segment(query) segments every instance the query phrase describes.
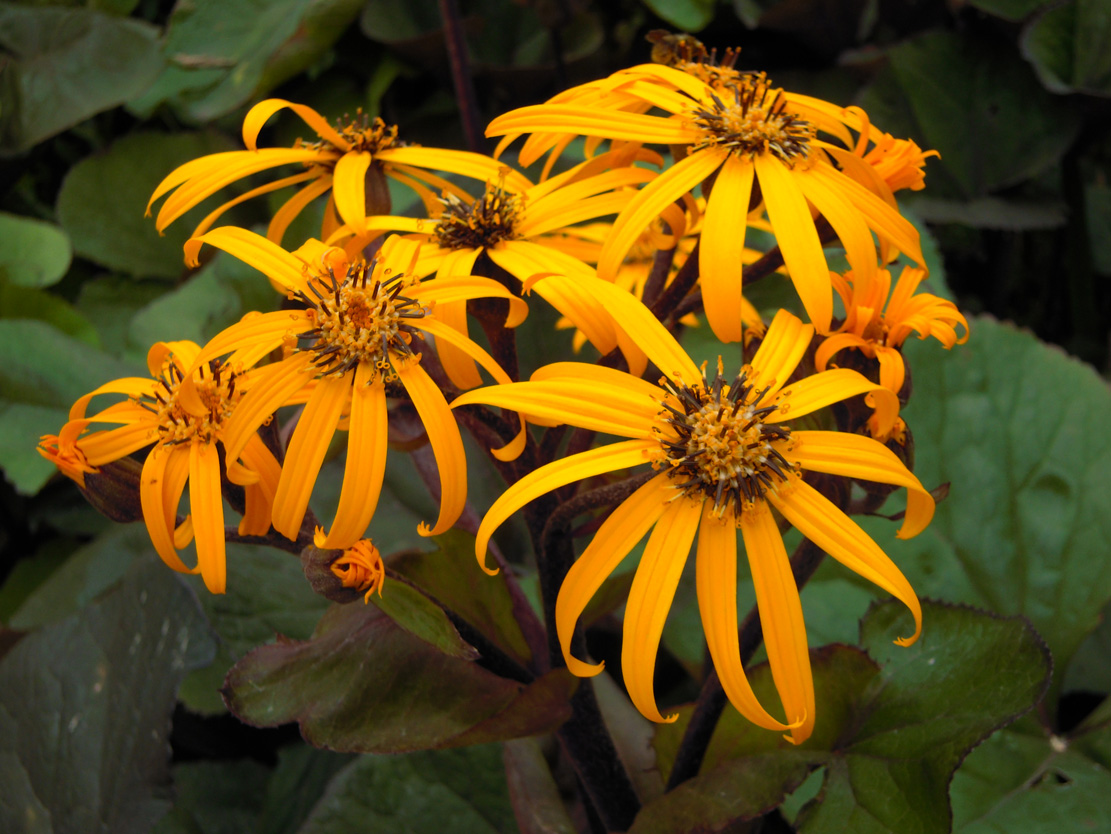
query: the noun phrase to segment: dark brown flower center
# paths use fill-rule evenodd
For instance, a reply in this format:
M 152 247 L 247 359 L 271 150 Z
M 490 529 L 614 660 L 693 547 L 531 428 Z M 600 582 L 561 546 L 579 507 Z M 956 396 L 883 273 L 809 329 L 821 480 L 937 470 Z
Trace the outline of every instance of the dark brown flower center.
M 708 106 L 700 106 L 691 111 L 693 122 L 704 134 L 694 148 L 719 147 L 736 154 L 772 154 L 792 167 L 799 159 L 806 159 L 815 133 L 813 125 L 787 110 L 787 103 L 782 90 L 771 86 L 767 78 L 762 73 L 745 77 L 711 95 L 712 103 Z
M 515 227 L 523 208 L 522 196 L 505 190 L 502 183 L 489 183 L 482 197 L 469 206 L 454 194 L 448 194 L 442 199 L 444 210 L 437 223 L 434 237 L 442 248 L 455 250 L 491 247 L 502 241 L 516 239 Z

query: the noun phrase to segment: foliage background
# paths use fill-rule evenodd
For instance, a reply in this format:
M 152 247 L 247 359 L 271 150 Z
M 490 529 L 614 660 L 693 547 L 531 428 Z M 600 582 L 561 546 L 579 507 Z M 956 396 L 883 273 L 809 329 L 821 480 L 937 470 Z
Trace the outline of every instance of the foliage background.
M 0 501 L 0 829 L 15 831 L 304 832 L 441 830 L 446 817 L 457 831 L 568 830 L 557 796 L 570 774 L 548 775 L 542 739 L 402 756 L 340 755 L 305 746 L 295 725 L 253 730 L 228 714 L 217 692 L 229 665 L 276 634 L 307 639 L 328 604 L 312 594 L 297 563 L 282 553 L 231 547 L 228 596 L 214 599 L 160 566 L 141 527 L 111 527 L 33 451 L 37 436 L 61 426 L 70 402 L 103 380 L 134 372 L 156 339 L 205 339 L 273 297 L 260 275 L 221 255 L 193 273 L 182 266 L 180 248 L 200 209 L 159 237 L 142 211 L 153 186 L 174 166 L 201 154 L 239 147 L 238 127 L 248 106 L 267 94 L 300 101 L 333 116 L 360 108 L 398 124 L 404 138 L 430 145 L 466 147 L 435 0 L 76 0 L 0 4 Z M 715 787 L 737 797 L 779 797 L 820 766 L 763 825 L 768 830 L 918 831 L 1009 832 L 1111 829 L 1111 623 L 1111 398 L 1107 390 L 1111 257 L 1111 7 L 1101 0 L 737 0 L 475 1 L 461 3 L 482 122 L 511 107 L 537 102 L 566 86 L 648 59 L 647 30 L 662 27 L 697 33 L 710 47 L 742 46 L 741 66 L 765 69 L 783 86 L 840 103 L 859 103 L 882 129 L 942 153 L 928 164 L 927 189 L 902 201 L 928 237 L 934 292 L 951 292 L 973 320 L 971 342 L 947 355 L 933 345 L 909 345 L 916 394 L 907 419 L 915 432 L 918 475 L 928 487 L 950 480 L 954 490 L 923 537 L 888 549 L 922 596 L 1028 618 L 1053 654 L 1052 684 L 1040 695 L 1042 654 L 1015 651 L 1019 626 L 939 605 L 927 611 L 927 651 L 947 673 L 920 680 L 892 670 L 885 690 L 895 701 L 862 706 L 847 684 L 877 673 L 856 649 L 823 649 L 815 668 L 823 710 L 841 696 L 861 722 L 769 785 L 758 738 L 726 720 L 701 784 L 655 808 L 656 830 L 680 830 L 696 821 L 719 826 L 753 809 L 704 810 Z M 812 643 L 862 645 L 883 665 L 891 606 L 870 607 L 874 591 L 828 564 L 802 594 Z M 426 511 L 408 463 L 392 455 L 386 493 L 372 532 L 385 553 L 418 545 L 414 524 Z M 703 656 L 692 593 L 669 621 L 662 658 L 673 704 L 694 698 Z M 666 771 L 675 728 L 657 733 L 611 710 L 630 757 Z M 299 123 L 285 116 L 267 130 L 274 145 L 296 139 Z M 602 611 L 592 645 L 603 655 L 616 620 Z M 242 226 L 265 222 L 265 208 L 248 204 L 232 218 Z M 484 509 L 496 484 L 477 481 L 475 505 Z M 1025 697 L 1039 706 L 1003 731 Z M 565 333 L 536 349 L 566 355 Z M 890 541 L 890 524 L 872 519 L 880 541 Z M 713 350 L 694 330 L 688 348 Z M 310 217 L 288 236 L 312 234 Z

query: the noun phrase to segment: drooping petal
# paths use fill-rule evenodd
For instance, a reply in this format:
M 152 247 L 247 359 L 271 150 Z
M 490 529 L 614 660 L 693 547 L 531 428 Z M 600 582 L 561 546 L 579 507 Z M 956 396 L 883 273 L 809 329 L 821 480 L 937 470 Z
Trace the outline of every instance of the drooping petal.
M 347 153 L 338 160 L 334 168 L 332 194 L 338 214 L 347 226 L 360 233 L 366 229 L 366 174 L 372 162 L 371 153 L 365 152 Z
M 639 142 L 682 145 L 698 139 L 697 131 L 679 120 L 613 110 L 592 109 L 576 106 L 546 104 L 520 108 L 498 117 L 491 122 L 486 131 L 486 136 L 496 136 L 511 132 L 537 132 L 556 129 L 560 134 L 573 133 Z
M 791 730 L 790 724 L 779 721 L 763 708 L 752 689 L 741 663 L 737 611 L 737 529 L 731 515 L 716 517 L 713 502 L 706 501 L 703 506 L 696 558 L 696 585 L 700 615 L 710 654 L 725 693 L 736 709 L 748 720 L 765 729 L 783 731 Z
M 699 255 L 700 282 L 707 319 L 717 338 L 724 342 L 737 342 L 742 340 L 742 256 L 744 249 L 747 211 L 750 199 L 754 170 L 751 161 L 730 153 L 718 173 L 707 206 L 700 240 Z
M 623 441 L 557 460 L 529 473 L 502 493 L 483 518 L 476 536 L 476 555 L 480 565 L 488 574 L 495 575 L 499 569 L 486 568 L 485 557 L 490 538 L 495 530 L 516 511 L 538 497 L 572 482 L 589 478 L 608 472 L 628 468 L 646 462 L 649 450 L 660 448 L 657 440 L 624 440 Z
M 665 622 L 701 517 L 701 502 L 680 498 L 669 504 L 655 526 L 634 577 L 625 610 L 622 647 L 622 675 L 631 700 L 641 714 L 655 722 L 669 723 L 677 719 L 677 714 L 665 717 L 659 713 L 656 703 L 653 684 L 656 657 Z
M 792 463 L 796 462 L 807 470 L 901 486 L 908 489 L 907 509 L 903 525 L 897 534 L 899 538 L 910 538 L 921 532 L 931 521 L 935 508 L 935 501 L 929 493 L 893 452 L 874 439 L 860 435 L 833 431 L 800 431 L 792 432 L 793 446 L 784 453 Z
M 572 673 L 579 676 L 593 676 L 602 671 L 604 663 L 590 664 L 576 658 L 571 654 L 571 644 L 576 624 L 592 597 L 629 552 L 658 520 L 668 505 L 667 501 L 674 494 L 669 476 L 661 473 L 639 488 L 616 508 L 602 524 L 583 553 L 570 568 L 560 587 L 556 603 L 556 627 L 565 662 Z
M 266 237 L 270 240 L 280 245 L 288 226 L 313 200 L 327 192 L 332 188 L 333 176 L 320 176 L 286 200 L 274 214 L 268 227 Z
M 835 333 L 825 338 L 818 347 L 815 353 L 815 367 L 820 372 L 826 370 L 830 362 L 841 350 L 853 348 L 858 349 L 871 349 L 870 343 L 853 333 Z
M 309 180 L 317 180 L 307 188 L 318 186 L 320 181 L 316 171 L 307 171 L 292 176 L 283 178 L 250 190 L 224 203 L 209 213 L 193 231 L 192 236 L 197 236 L 205 233 L 219 217 L 235 206 L 254 198 Z M 326 178 L 329 184 L 331 178 Z M 275 241 L 280 243 L 280 237 Z
M 898 399 L 893 392 L 870 381 L 854 370 L 837 368 L 825 371 L 801 380 L 780 391 L 775 403 L 778 408 L 764 419 L 768 422 L 790 420 L 859 394 L 867 394 L 875 411 L 878 423 L 882 431 L 889 431 L 898 415 L 899 406 Z
M 188 240 L 184 247 L 186 263 L 194 267 L 199 265 L 198 254 L 202 244 L 208 243 L 227 252 L 238 259 L 257 269 L 288 290 L 304 291 L 306 287 L 303 263 L 276 244 L 264 237 L 248 230 L 229 226 L 223 226 Z
M 483 277 L 466 274 L 473 266 L 473 259 L 469 262 L 455 263 L 449 272 L 446 260 L 439 268 L 437 278 L 423 282 L 410 291 L 410 297 L 424 304 L 442 304 L 453 301 L 463 301 L 474 298 L 505 298 L 509 303 L 509 312 L 506 322 L 507 327 L 516 327 L 527 318 L 528 307 L 525 301 L 512 293 L 497 281 Z M 436 318 L 441 318 L 439 306 L 435 311 Z
M 260 101 L 250 109 L 244 119 L 242 130 L 244 144 L 251 150 L 256 150 L 258 134 L 271 116 L 283 109 L 291 109 L 320 137 L 341 151 L 346 151 L 350 149 L 348 141 L 332 127 L 324 117 L 308 106 L 276 98 Z
M 855 275 L 864 280 L 871 280 L 877 269 L 876 247 L 867 224 L 850 202 L 831 188 L 823 178 L 812 176 L 810 171 L 801 170 L 795 172 L 794 177 L 806 198 L 828 221 L 845 249 L 846 257 Z
M 819 332 L 828 332 L 832 317 L 832 290 L 829 278 L 829 270 L 818 234 L 806 200 L 793 172 L 774 156 L 758 154 L 753 159 L 768 216 L 791 279 L 811 321 Z
M 527 190 L 532 184 L 526 177 L 508 166 L 482 154 L 466 151 L 438 148 L 411 146 L 409 147 L 393 147 L 379 152 L 376 157 L 383 162 L 411 166 L 420 169 L 444 171 L 465 176 L 482 181 L 494 180 L 500 175 L 504 176 L 506 184 L 513 190 L 519 192 Z
M 145 524 L 157 553 L 170 568 L 181 573 L 198 573 L 201 567 L 189 568 L 180 560 L 175 549 L 173 532 L 178 500 L 165 500 L 167 493 L 175 493 L 179 499 L 189 474 L 189 455 L 187 449 L 157 446 L 149 454 L 144 464 L 140 478 L 140 500 Z
M 774 518 L 764 503 L 760 502 L 752 509 L 746 509 L 742 514 L 740 524 L 754 586 L 764 640 L 774 681 L 791 728 L 790 740 L 799 745 L 810 736 L 815 724 L 815 696 L 807 643 L 807 637 L 799 593 L 781 535 Z
M 221 488 L 219 456 L 215 444 L 194 441 L 191 446 L 189 458 L 190 515 L 193 520 L 199 567 L 206 586 L 211 593 L 224 594 L 226 589 L 226 569 L 223 503 Z
M 320 467 L 342 412 L 349 400 L 351 391 L 351 374 L 337 378 L 328 378 L 320 380 L 302 413 L 291 438 L 273 507 L 273 528 L 290 540 L 297 540 Z M 239 407 L 247 400 L 245 396 Z
M 899 638 L 894 642 L 906 646 L 917 640 L 921 632 L 922 620 L 921 606 L 913 589 L 896 565 L 860 527 L 823 495 L 800 479 L 796 479 L 790 489 L 778 493 L 768 492 L 766 498 L 786 519 L 817 546 L 850 569 L 892 594 L 909 608 L 915 620 L 915 632 L 908 638 Z
M 155 442 L 158 438 L 158 434 L 152 422 L 145 422 L 140 424 L 126 426 L 109 431 L 97 432 L 81 439 L 81 450 L 90 466 L 97 467 L 117 460 Z
M 440 514 L 434 525 L 430 527 L 422 521 L 417 530 L 423 536 L 438 535 L 450 529 L 465 508 L 467 494 L 467 478 L 465 453 L 457 423 L 440 389 L 416 361 L 395 361 L 391 356 L 391 364 L 409 395 L 427 432 L 440 476 Z
M 469 338 L 469 332 L 466 302 L 470 296 L 463 294 L 455 296 L 447 289 L 452 286 L 458 288 L 459 279 L 445 276 L 468 276 L 473 270 L 475 262 L 482 250 L 477 248 L 468 250 L 452 250 L 445 253 L 435 280 L 418 285 L 414 294 L 422 304 L 435 304 L 435 317 L 460 334 Z M 472 358 L 452 343 L 445 340 L 443 344 L 438 344 L 437 352 L 444 369 L 453 383 L 463 391 L 482 384 L 482 379 Z M 507 296 L 512 295 L 505 288 L 496 282 L 492 281 Z M 443 281 L 455 281 L 455 285 L 444 285 Z
M 387 448 L 387 414 L 384 382 L 374 378 L 375 368 L 369 363 L 362 363 L 357 370 L 352 394 L 347 456 L 339 503 L 334 523 L 321 547 L 332 549 L 346 549 L 361 538 L 374 514 L 384 478 Z
M 658 402 L 664 398 L 666 392 L 658 386 L 629 373 L 598 365 L 575 362 L 558 362 L 543 366 L 535 371 L 529 378 L 533 381 L 540 381 L 560 379 L 593 381 L 624 389 L 626 393 L 639 396 Z
M 210 360 L 230 353 L 258 347 L 260 353 L 256 355 L 261 358 L 279 346 L 288 338 L 312 328 L 312 321 L 304 310 L 280 310 L 268 313 L 251 312 L 239 322 L 223 330 L 207 343 L 197 357 L 197 361 L 191 370 Z M 238 360 L 248 367 L 253 364 L 246 361 L 243 356 L 237 356 Z
M 308 373 L 313 358 L 310 353 L 295 354 L 280 362 L 261 369 L 253 378 L 252 386 L 237 405 L 224 428 L 223 440 L 229 461 L 237 459 L 248 441 L 267 420 L 312 378 Z

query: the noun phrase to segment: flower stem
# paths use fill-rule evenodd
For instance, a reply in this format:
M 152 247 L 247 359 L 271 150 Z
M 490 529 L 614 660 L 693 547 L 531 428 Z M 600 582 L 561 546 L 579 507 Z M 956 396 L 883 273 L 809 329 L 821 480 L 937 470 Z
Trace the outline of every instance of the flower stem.
M 456 0 L 439 0 L 440 11 L 444 26 L 444 32 L 454 89 L 458 100 L 463 128 L 469 149 L 474 152 L 480 152 L 483 144 L 483 133 L 480 127 L 480 118 L 459 8 Z

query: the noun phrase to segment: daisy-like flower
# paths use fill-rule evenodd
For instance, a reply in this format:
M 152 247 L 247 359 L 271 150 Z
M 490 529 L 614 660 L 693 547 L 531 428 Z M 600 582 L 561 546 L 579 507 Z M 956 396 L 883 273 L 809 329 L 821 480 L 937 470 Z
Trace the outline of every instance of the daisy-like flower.
M 148 446 L 152 446 L 142 467 L 139 490 L 143 518 L 157 553 L 170 568 L 185 573 L 200 573 L 211 593 L 224 593 L 226 585 L 224 521 L 219 444 L 224 447 L 229 479 L 245 488 L 245 513 L 238 528 L 241 535 L 264 535 L 270 528 L 270 510 L 279 478 L 280 465 L 252 427 L 245 429 L 238 407 L 255 381 L 254 375 L 237 370 L 236 364 L 212 360 L 197 364 L 201 348 L 192 342 L 156 343 L 148 353 L 148 367 L 153 378 L 125 378 L 106 383 L 78 400 L 70 410 L 70 418 L 57 437 L 45 436 L 39 450 L 49 459 L 80 461 L 71 468 L 81 473 L 91 473 Z M 88 417 L 85 412 L 93 398 L 105 394 L 124 394 L 129 398 Z M 197 566 L 188 568 L 176 552 L 196 538 Z M 190 515 L 177 525 L 177 511 L 187 483 L 189 487 Z M 91 424 L 120 424 L 118 428 L 84 433 Z M 228 437 L 239 436 L 234 452 L 229 446 Z
M 881 268 L 868 276 L 858 276 L 850 271 L 841 276 L 832 272 L 830 277 L 845 306 L 846 316 L 838 328 L 821 342 L 815 354 L 815 366 L 824 371 L 838 353 L 845 350 L 857 350 L 879 363 L 879 384 L 896 393 L 901 392 L 905 379 L 905 367 L 900 348 L 913 332 L 922 340 L 933 336 L 947 349 L 966 342 L 969 334 L 967 321 L 953 302 L 928 293 L 914 293 L 926 274 L 925 270 L 905 266 L 892 293 L 890 271 Z M 958 335 L 957 326 L 964 331 Z
M 535 498 L 572 482 L 650 462 L 660 472 L 613 511 L 565 578 L 556 602 L 556 626 L 568 667 L 577 675 L 596 675 L 602 668 L 570 655 L 575 624 L 592 596 L 640 539 L 654 527 L 631 587 L 623 626 L 622 673 L 633 704 L 651 721 L 669 721 L 657 709 L 653 688 L 655 659 L 666 616 L 697 532 L 696 572 L 699 608 L 711 656 L 729 699 L 742 714 L 761 727 L 789 732 L 796 744 L 809 737 L 815 722 L 814 693 L 800 600 L 773 509 L 828 554 L 903 601 L 915 616 L 916 632 L 900 644 L 910 644 L 921 631 L 921 608 L 912 587 L 891 560 L 852 520 L 800 476 L 805 470 L 906 486 L 909 503 L 900 536 L 913 536 L 924 528 L 933 515 L 934 501 L 896 456 L 872 438 L 837 432 L 796 430 L 788 422 L 853 395 L 868 395 L 885 425 L 895 421 L 897 397 L 854 371 L 839 368 L 786 384 L 809 345 L 814 328 L 781 310 L 753 359 L 730 381 L 720 373 L 709 381 L 644 306 L 612 287 L 605 298 L 634 327 L 641 344 L 664 374 L 659 386 L 605 367 L 563 362 L 540 369 L 530 381 L 467 392 L 454 405 L 479 402 L 509 407 L 628 439 L 547 464 L 514 484 L 491 506 L 478 531 L 476 549 L 482 565 L 492 532 L 513 513 Z M 772 674 L 783 705 L 784 722 L 769 714 L 755 697 L 740 663 L 736 603 L 736 528 L 740 529 L 753 579 Z
M 494 177 L 503 165 L 478 153 L 411 146 L 398 140 L 396 126 L 388 126 L 380 119 L 370 120 L 363 114 L 334 126 L 312 108 L 280 99 L 267 99 L 250 108 L 241 131 L 247 150 L 211 154 L 181 165 L 159 183 L 146 207 L 148 216 L 155 201 L 172 191 L 157 214 L 156 228 L 161 232 L 185 212 L 232 183 L 263 171 L 287 165 L 300 165 L 304 170 L 256 188 L 227 202 L 207 215 L 193 233 L 194 238 L 208 230 L 225 211 L 247 200 L 294 185 L 299 189 L 278 209 L 270 223 L 266 237 L 279 244 L 291 221 L 315 199 L 331 191 L 321 235 L 324 239 L 342 223 L 362 231 L 367 214 L 380 214 L 389 203 L 385 175 L 420 190 L 451 191 L 456 187 L 431 171 L 442 171 L 484 180 Z M 318 136 L 314 142 L 297 141 L 292 148 L 257 148 L 258 133 L 275 112 L 291 108 Z M 507 176 L 514 181 L 521 175 L 511 172 Z
M 380 597 L 385 580 L 385 567 L 379 551 L 369 539 L 360 539 L 347 549 L 331 566 L 332 573 L 341 580 L 343 587 L 365 592 L 364 603 L 368 603 L 372 594 L 377 592 Z
M 366 233 L 361 235 L 346 227 L 337 230 L 328 243 L 344 242 L 345 251 L 356 252 L 383 231 L 399 231 L 422 244 L 415 270 L 420 275 L 470 274 L 478 261 L 484 257 L 523 283 L 540 273 L 556 276 L 532 286 L 532 290 L 573 321 L 603 356 L 621 344 L 632 367 L 643 370 L 646 361 L 594 297 L 590 287 L 599 280 L 594 269 L 560 247 L 565 232 L 576 223 L 618 213 L 637 193 L 629 187 L 649 182 L 656 174 L 645 168 L 630 166 L 636 160 L 662 165 L 659 155 L 633 147 L 597 156 L 539 184 L 521 189 L 502 172 L 477 199 L 449 193 L 440 200 L 434 221 L 403 217 L 368 217 Z M 473 359 L 447 345 L 438 353 L 448 374 L 457 387 L 467 389 L 482 383 Z M 436 316 L 464 335 L 468 330 L 465 300 L 440 304 Z M 673 205 L 665 214 L 681 233 L 686 224 L 684 211 Z
M 186 261 L 195 262 L 200 248 L 206 242 L 261 270 L 305 308 L 250 315 L 209 341 L 199 359 L 227 355 L 249 367 L 278 348 L 288 348 L 287 358 L 257 370 L 258 382 L 238 406 L 251 430 L 306 389 L 305 406 L 291 437 L 274 497 L 273 527 L 292 541 L 298 537 L 325 453 L 345 413 L 349 433 L 347 457 L 339 506 L 330 532 L 318 530 L 315 539 L 318 548 L 347 549 L 361 538 L 374 513 L 383 481 L 387 446 L 387 397 L 403 393 L 388 387 L 398 384 L 411 400 L 425 426 L 439 470 L 442 497 L 439 517 L 431 529 L 422 523 L 421 535 L 438 535 L 450 528 L 463 510 L 467 493 L 466 465 L 460 432 L 440 389 L 421 365 L 421 342 L 427 333 L 468 353 L 499 382 L 509 382 L 508 376 L 483 349 L 435 317 L 430 308 L 446 301 L 483 297 L 509 299 L 509 326 L 517 326 L 527 314 L 527 305 L 495 281 L 474 276 L 456 276 L 422 283 L 412 272 L 418 246 L 395 236 L 387 240 L 372 263 L 350 258 L 341 250 L 312 241 L 292 255 L 260 235 L 234 227 L 221 227 L 186 243 Z M 524 429 L 499 454 L 508 459 L 520 453 L 524 440 Z M 236 454 L 245 434 L 225 439 L 229 458 Z
M 924 167 L 927 159 L 932 156 L 940 158 L 939 152 L 935 150 L 924 151 L 912 140 L 902 140 L 875 128 L 861 108 L 853 106 L 845 109 L 858 117 L 861 124 L 860 134 L 852 152 L 871 168 L 872 177 L 866 169 L 861 179 L 866 183 L 876 177 L 885 187 L 874 189 L 886 199 L 895 192 L 903 189 L 922 190 L 925 186 L 925 176 Z M 847 157 L 842 156 L 838 159 L 845 164 L 851 164 Z
M 827 281 L 828 269 L 812 210 L 824 216 L 843 245 L 852 268 L 862 273 L 876 269 L 873 230 L 883 243 L 923 263 L 917 230 L 880 197 L 834 165 L 835 149 L 852 156 L 851 151 L 818 137 L 820 131 L 851 147 L 851 129 L 860 129 L 856 116 L 828 103 L 776 89 L 762 73 L 740 75 L 735 82 L 717 88 L 682 70 L 654 64 L 638 66 L 610 77 L 611 90 L 589 89 L 587 105 L 568 95 L 560 102 L 517 109 L 492 121 L 487 135 L 558 129 L 631 142 L 660 143 L 687 149 L 684 156 L 639 192 L 618 217 L 598 265 L 599 276 L 611 281 L 632 244 L 662 210 L 697 186 L 712 181 L 700 242 L 699 263 L 707 317 L 716 335 L 724 341 L 740 341 L 741 260 L 748 214 L 762 203 L 784 257 L 785 265 L 812 322 L 821 333 L 829 329 L 832 316 L 832 292 Z M 630 97 L 666 112 L 666 117 L 628 110 Z

